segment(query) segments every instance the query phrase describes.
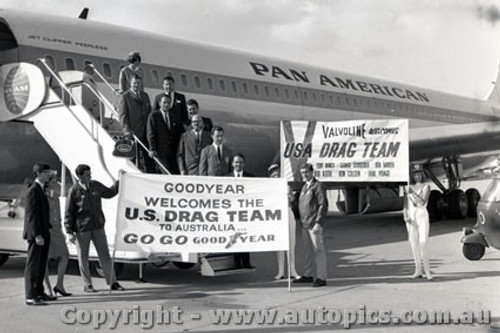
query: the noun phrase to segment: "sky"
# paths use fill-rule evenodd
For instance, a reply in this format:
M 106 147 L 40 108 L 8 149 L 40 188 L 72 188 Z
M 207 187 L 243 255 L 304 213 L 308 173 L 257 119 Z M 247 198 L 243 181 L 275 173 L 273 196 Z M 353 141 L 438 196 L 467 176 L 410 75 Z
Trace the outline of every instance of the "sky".
M 149 31 L 166 35 L 253 52 L 345 72 L 381 78 L 475 98 L 483 99 L 487 97 L 496 78 L 500 62 L 500 0 L 308 0 L 132 0 L 0 0 L 0 8 L 12 8 L 72 17 L 77 17 L 83 7 L 90 7 L 89 19 Z

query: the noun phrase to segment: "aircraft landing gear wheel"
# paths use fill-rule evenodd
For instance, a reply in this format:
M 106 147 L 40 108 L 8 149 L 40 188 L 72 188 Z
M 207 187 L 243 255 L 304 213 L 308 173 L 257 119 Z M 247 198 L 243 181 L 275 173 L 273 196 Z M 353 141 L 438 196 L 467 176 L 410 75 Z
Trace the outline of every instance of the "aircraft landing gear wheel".
M 478 190 L 474 188 L 470 188 L 472 189 L 468 189 L 465 193 L 467 198 L 468 203 L 468 207 L 467 216 L 470 217 L 477 217 L 477 206 L 481 197 L 481 196 Z
M 455 189 L 448 194 L 448 198 L 447 216 L 457 219 L 463 219 L 467 216 L 468 206 L 467 198 L 464 192 L 459 189 Z
M 153 262 L 152 265 L 157 268 L 161 268 L 165 266 L 169 263 L 169 260 L 162 260 L 164 261 Z
M 434 221 L 441 220 L 443 216 L 443 196 L 441 192 L 437 190 L 432 190 L 430 194 L 428 203 L 427 208 L 429 215 L 429 217 L 430 221 Z
M 0 254 L 0 266 L 1 266 L 7 262 L 9 258 L 9 254 Z
M 467 259 L 472 261 L 476 261 L 480 259 L 484 256 L 485 250 L 485 246 L 484 246 L 480 244 L 464 244 L 462 249 L 463 253 L 463 254 Z
M 196 265 L 195 263 L 185 262 L 173 262 L 173 265 L 177 267 L 179 269 L 189 269 L 195 266 Z

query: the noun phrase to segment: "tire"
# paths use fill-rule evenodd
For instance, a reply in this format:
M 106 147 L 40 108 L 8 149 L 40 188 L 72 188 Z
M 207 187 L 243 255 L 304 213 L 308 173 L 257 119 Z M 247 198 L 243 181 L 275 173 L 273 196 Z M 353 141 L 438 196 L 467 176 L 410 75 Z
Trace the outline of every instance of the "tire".
M 485 246 L 484 246 L 480 244 L 464 244 L 462 250 L 463 254 L 467 259 L 472 261 L 476 261 L 480 259 L 484 256 L 485 250 Z
M 154 262 L 153 261 L 152 265 L 157 268 L 161 268 L 167 265 L 171 261 L 167 260 L 162 260 L 164 261 Z
M 431 221 L 437 221 L 442 219 L 443 217 L 443 196 L 441 192 L 437 190 L 432 190 L 430 194 L 428 203 L 427 208 L 429 215 L 430 222 Z
M 467 216 L 470 217 L 477 217 L 477 206 L 480 200 L 481 196 L 478 190 L 474 188 L 470 188 L 472 189 L 468 189 L 465 193 L 467 198 L 468 203 L 468 207 Z
M 101 266 L 99 261 L 96 261 L 92 262 L 92 267 L 93 267 L 96 274 L 100 277 L 104 277 L 104 272 Z M 115 262 L 114 264 L 114 268 L 115 276 L 118 278 L 121 274 L 123 270 L 124 266 L 124 263 Z
M 183 262 L 173 262 L 173 265 L 179 269 L 189 269 L 195 266 L 196 264 L 197 263 Z
M 7 262 L 9 258 L 9 254 L 0 254 L 0 266 L 1 266 Z
M 447 211 L 447 216 L 452 218 L 459 219 L 463 219 L 467 216 L 468 208 L 468 203 L 467 198 L 464 192 L 459 189 L 455 189 L 448 194 L 447 200 L 448 204 Z

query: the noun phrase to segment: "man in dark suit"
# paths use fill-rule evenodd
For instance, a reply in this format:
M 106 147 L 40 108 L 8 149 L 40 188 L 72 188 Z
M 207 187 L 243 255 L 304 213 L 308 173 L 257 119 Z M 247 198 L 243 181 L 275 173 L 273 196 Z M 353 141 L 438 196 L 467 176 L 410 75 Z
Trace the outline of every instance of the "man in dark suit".
M 25 296 L 27 305 L 46 305 L 45 300 L 51 300 L 55 299 L 45 295 L 43 287 L 43 281 L 47 263 L 50 238 L 50 211 L 48 199 L 45 197 L 44 187 L 49 180 L 52 172 L 48 164 L 40 163 L 36 163 L 33 168 L 34 173 L 36 178 L 34 183 L 30 186 L 26 196 L 23 237 L 28 243 L 28 247 L 26 263 L 24 275 L 25 279 Z
M 183 131 L 178 131 L 174 133 L 173 140 L 173 144 L 177 147 L 179 143 L 181 134 L 184 132 L 184 126 L 189 124 L 189 119 L 187 111 L 186 100 L 184 95 L 179 93 L 175 89 L 175 79 L 171 76 L 166 76 L 163 80 L 163 85 L 164 93 L 159 94 L 155 97 L 155 101 L 153 105 L 153 110 L 160 110 L 160 101 L 163 96 L 167 95 L 171 98 L 170 107 L 170 114 L 175 115 L 175 117 L 181 119 L 179 126 L 183 127 Z
M 212 134 L 213 144 L 203 148 L 200 159 L 199 174 L 205 176 L 226 176 L 230 171 L 232 156 L 232 152 L 224 143 L 224 132 L 223 128 L 219 126 L 215 126 L 212 130 Z
M 312 165 L 308 163 L 301 167 L 300 172 L 304 182 L 299 198 L 299 207 L 302 236 L 304 246 L 305 258 L 305 262 L 304 275 L 299 278 L 294 280 L 295 283 L 312 283 L 312 287 L 322 287 L 326 285 L 327 273 L 327 257 L 323 239 L 323 229 L 328 209 L 328 204 L 325 186 L 315 178 L 313 172 L 314 170 Z
M 170 107 L 171 103 L 170 96 L 165 95 L 160 98 L 160 110 L 153 111 L 149 117 L 147 125 L 147 136 L 150 148 L 150 157 L 157 157 L 170 174 L 179 174 L 179 168 L 177 164 L 176 154 L 178 144 L 174 138 L 181 135 L 184 130 L 182 124 L 181 119 L 177 113 L 173 112 Z M 164 170 L 160 169 L 160 172 L 165 172 Z
M 204 125 L 201 116 L 195 114 L 191 119 L 191 125 L 192 129 L 182 134 L 177 153 L 177 160 L 181 175 L 199 175 L 199 167 L 201 150 L 212 143 L 212 139 L 209 133 L 203 129 Z
M 226 176 L 231 177 L 254 177 L 253 174 L 249 173 L 244 170 L 245 162 L 245 158 L 242 153 L 238 153 L 233 156 L 232 160 L 232 164 L 233 170 Z M 235 265 L 236 268 L 253 269 L 253 267 L 250 262 L 250 253 L 234 253 Z
M 197 101 L 193 99 L 189 99 L 187 102 L 187 110 L 190 121 L 192 121 L 192 117 L 199 114 L 199 106 Z M 211 119 L 212 118 L 205 117 L 201 117 L 202 122 L 204 127 L 202 128 L 209 133 L 211 133 L 213 127 L 213 123 Z
M 128 90 L 120 96 L 119 107 L 118 106 L 119 118 L 125 135 L 130 136 L 134 135 L 147 147 L 146 125 L 148 117 L 151 112 L 151 107 L 149 97 L 146 92 L 139 90 L 142 84 L 142 80 L 140 76 L 136 75 L 131 78 L 131 85 L 129 90 Z M 155 173 L 155 163 L 149 156 L 146 150 L 138 142 L 139 150 L 142 151 L 145 164 L 146 172 L 151 173 Z

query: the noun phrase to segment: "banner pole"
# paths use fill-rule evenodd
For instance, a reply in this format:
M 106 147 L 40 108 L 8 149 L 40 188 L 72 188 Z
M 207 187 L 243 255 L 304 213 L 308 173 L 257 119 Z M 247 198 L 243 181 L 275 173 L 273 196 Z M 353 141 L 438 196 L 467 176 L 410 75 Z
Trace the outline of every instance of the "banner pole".
M 111 264 L 109 280 L 110 284 L 109 285 L 109 294 L 111 297 L 112 293 L 112 285 L 113 283 L 111 279 L 112 279 L 114 272 L 115 252 L 116 253 L 115 249 L 113 247 L 113 254 L 111 260 Z M 104 266 L 103 269 L 104 271 Z
M 290 256 L 290 248 L 287 252 L 286 250 L 287 256 L 287 260 L 288 282 L 288 291 L 291 292 L 291 273 Z

